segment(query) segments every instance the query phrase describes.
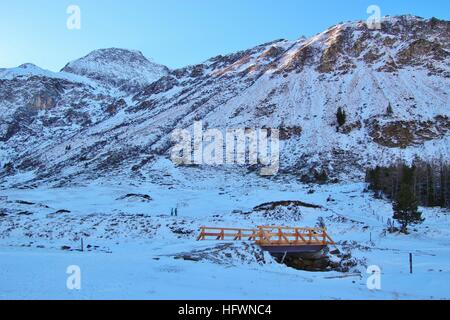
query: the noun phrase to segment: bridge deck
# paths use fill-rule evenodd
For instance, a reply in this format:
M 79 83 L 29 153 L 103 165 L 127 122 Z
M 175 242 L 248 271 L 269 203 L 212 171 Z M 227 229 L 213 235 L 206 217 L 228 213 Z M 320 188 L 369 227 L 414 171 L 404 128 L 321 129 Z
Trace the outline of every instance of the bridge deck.
M 322 228 L 295 228 L 272 226 L 261 226 L 256 229 L 217 228 L 201 227 L 200 234 L 197 239 L 199 241 L 211 239 L 222 241 L 230 240 L 231 241 L 253 241 L 263 249 L 272 253 L 286 252 L 290 253 L 303 252 L 316 252 L 321 250 L 326 246 L 336 244 L 328 234 L 326 229 Z

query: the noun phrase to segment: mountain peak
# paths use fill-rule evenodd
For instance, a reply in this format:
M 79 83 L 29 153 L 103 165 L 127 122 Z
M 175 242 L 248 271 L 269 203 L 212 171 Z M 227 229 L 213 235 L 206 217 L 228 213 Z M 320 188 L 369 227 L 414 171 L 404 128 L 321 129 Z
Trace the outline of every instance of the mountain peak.
M 167 67 L 153 62 L 145 57 L 140 51 L 115 48 L 107 48 L 93 51 L 84 57 L 67 64 L 61 71 L 81 75 L 100 82 L 106 84 L 116 87 L 126 92 L 134 91 L 148 85 L 166 75 L 170 71 Z
M 0 78 L 5 79 L 12 79 L 16 77 L 23 77 L 40 76 L 51 77 L 55 76 L 55 73 L 51 72 L 52 71 L 45 70 L 31 63 L 24 63 L 19 66 L 14 68 L 0 69 Z
M 101 48 L 103 49 L 98 49 L 91 52 L 84 57 L 78 60 L 84 59 L 85 60 L 89 59 L 97 61 L 106 60 L 110 62 L 114 61 L 119 62 L 129 61 L 130 58 L 133 61 L 137 61 L 146 62 L 144 61 L 152 62 L 144 56 L 140 51 L 136 50 L 132 50 L 120 48 Z
M 31 63 L 23 63 L 25 64 L 20 64 L 22 65 L 18 66 L 18 68 L 23 69 L 42 69 L 38 67 L 35 64 Z

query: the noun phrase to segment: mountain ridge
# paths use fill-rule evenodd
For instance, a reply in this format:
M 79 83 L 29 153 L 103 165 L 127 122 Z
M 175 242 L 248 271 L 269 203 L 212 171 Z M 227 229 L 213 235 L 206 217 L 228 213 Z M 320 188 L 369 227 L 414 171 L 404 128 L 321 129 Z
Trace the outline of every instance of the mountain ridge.
M 7 125 L 0 126 L 0 150 L 3 154 L 3 163 L 13 163 L 13 170 L 3 170 L 3 177 L 15 176 L 20 172 L 33 172 L 31 181 L 55 180 L 83 175 L 93 178 L 114 173 L 146 178 L 159 158 L 168 158 L 172 144 L 171 133 L 177 128 L 191 128 L 194 121 L 201 120 L 209 128 L 279 128 L 282 132 L 282 173 L 297 175 L 307 181 L 324 169 L 329 175 L 345 179 L 362 179 L 365 168 L 401 160 L 409 162 L 416 158 L 431 159 L 450 156 L 448 132 L 450 128 L 448 102 L 450 34 L 448 21 L 408 16 L 384 18 L 381 30 L 371 30 L 361 21 L 338 24 L 308 39 L 279 40 L 227 55 L 214 57 L 203 63 L 165 72 L 161 77 L 150 83 L 128 86 L 123 90 L 123 83 L 110 83 L 101 77 L 92 79 L 108 89 L 104 90 L 84 84 L 75 84 L 66 80 L 12 79 L 0 80 L 0 91 L 12 92 L 10 81 L 41 86 L 39 104 L 33 95 L 26 101 L 12 99 L 10 106 L 31 105 L 35 113 L 26 128 L 21 128 L 19 119 L 26 118 L 27 110 L 4 115 Z M 337 131 L 336 114 L 338 107 L 344 108 L 348 115 L 347 123 Z M 29 134 L 33 132 L 52 131 L 56 136 L 41 135 L 39 140 Z M 45 121 L 53 117 L 58 125 L 43 125 Z M 73 128 L 72 119 L 86 119 Z M 392 105 L 393 115 L 386 115 L 387 106 Z M 65 104 L 68 92 L 73 103 Z M 57 107 L 63 105 L 66 110 L 62 113 Z M 73 85 L 79 92 L 74 94 Z

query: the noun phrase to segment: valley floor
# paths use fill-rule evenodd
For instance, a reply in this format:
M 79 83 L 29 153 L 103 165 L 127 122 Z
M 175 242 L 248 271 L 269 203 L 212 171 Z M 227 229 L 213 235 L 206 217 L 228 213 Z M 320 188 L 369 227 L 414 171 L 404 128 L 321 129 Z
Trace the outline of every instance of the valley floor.
M 421 208 L 426 221 L 406 235 L 384 233 L 387 221 L 392 215 L 390 202 L 373 199 L 370 193 L 364 192 L 365 183 L 353 183 L 319 186 L 302 185 L 293 180 L 275 181 L 257 178 L 242 180 L 239 175 L 211 175 L 203 177 L 196 173 L 196 183 L 190 176 L 172 176 L 165 185 L 151 181 L 114 183 L 110 181 L 98 181 L 75 187 L 21 189 L 3 188 L 0 199 L 0 299 L 446 299 L 450 298 L 450 212 L 439 209 Z M 238 243 L 230 245 L 211 241 L 195 242 L 199 226 L 238 227 L 254 227 L 260 225 L 277 225 L 314 227 L 320 219 L 324 222 L 340 250 L 350 253 L 358 264 L 347 273 L 329 272 L 314 273 L 295 270 L 276 263 L 267 253 L 262 253 L 252 244 Z M 290 208 L 272 215 L 251 211 L 254 207 L 267 201 L 296 200 L 323 206 L 319 209 L 301 207 L 299 212 Z M 367 285 L 367 266 L 379 265 L 381 272 L 381 290 L 368 290 Z M 67 268 L 73 265 L 79 266 L 81 271 L 81 290 L 69 290 L 66 285 L 68 277 Z M 409 274 L 409 252 L 414 256 L 414 274 Z M 152 201 L 141 197 L 123 197 L 132 194 L 151 195 Z M 177 207 L 180 214 L 176 217 L 170 215 L 171 208 Z M 179 259 L 187 256 L 197 257 L 194 259 Z M 80 252 L 82 238 L 84 251 Z

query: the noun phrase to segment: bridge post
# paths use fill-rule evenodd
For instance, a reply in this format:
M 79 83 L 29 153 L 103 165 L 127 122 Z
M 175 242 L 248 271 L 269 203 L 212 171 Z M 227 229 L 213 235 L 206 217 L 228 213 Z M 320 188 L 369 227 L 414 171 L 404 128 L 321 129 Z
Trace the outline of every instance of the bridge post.
M 282 264 L 283 264 L 286 258 L 287 254 L 287 252 L 285 252 L 282 258 L 281 263 Z
M 281 226 L 279 229 L 278 227 L 278 231 L 279 243 L 281 244 L 283 240 L 283 232 Z

